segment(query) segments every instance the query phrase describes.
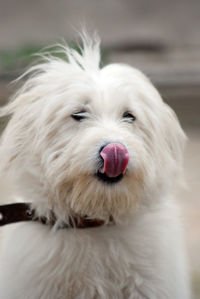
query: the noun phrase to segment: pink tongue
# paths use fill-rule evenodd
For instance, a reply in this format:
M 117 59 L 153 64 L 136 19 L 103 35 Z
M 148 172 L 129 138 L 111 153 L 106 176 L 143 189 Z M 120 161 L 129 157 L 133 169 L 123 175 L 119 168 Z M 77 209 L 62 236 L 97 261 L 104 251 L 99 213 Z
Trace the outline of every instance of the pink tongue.
M 104 161 L 104 166 L 100 171 L 101 173 L 105 173 L 108 177 L 116 177 L 120 175 L 120 174 L 124 174 L 129 161 L 129 154 L 126 148 L 126 147 L 119 143 L 111 143 L 104 147 L 100 153 L 100 154 Z

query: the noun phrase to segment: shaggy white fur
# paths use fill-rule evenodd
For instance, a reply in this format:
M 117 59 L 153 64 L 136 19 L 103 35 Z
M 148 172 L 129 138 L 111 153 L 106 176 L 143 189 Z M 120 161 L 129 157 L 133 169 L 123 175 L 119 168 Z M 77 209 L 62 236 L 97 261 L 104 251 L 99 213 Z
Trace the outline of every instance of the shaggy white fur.
M 188 278 L 178 209 L 175 205 L 173 195 L 181 176 L 182 168 L 182 153 L 185 141 L 185 136 L 174 113 L 162 100 L 158 92 L 141 72 L 129 66 L 121 64 L 112 64 L 99 69 L 100 58 L 99 41 L 85 36 L 83 40 L 82 55 L 68 47 L 64 48 L 68 62 L 48 56 L 44 62 L 29 71 L 29 78 L 9 104 L 0 110 L 0 115 L 12 115 L 1 139 L 0 150 L 1 162 L 0 166 L 1 176 L 8 178 L 9 186 L 14 186 L 14 195 L 32 203 L 39 216 L 48 216 L 52 209 L 59 219 L 53 229 L 47 225 L 30 222 L 12 225 L 3 228 L 4 237 L 0 249 L 0 293 L 2 299 L 95 299 L 99 298 L 108 299 L 126 298 L 133 299 L 189 299 Z M 104 181 L 96 175 L 100 167 L 99 151 L 106 143 L 117 143 L 124 145 L 128 150 L 130 157 L 126 172 L 121 180 L 114 182 Z M 60 221 L 68 222 L 70 215 L 75 214 L 102 219 L 107 223 L 111 215 L 116 223 L 96 228 L 80 229 L 58 229 Z M 77 114 L 80 119 L 74 119 L 73 114 Z

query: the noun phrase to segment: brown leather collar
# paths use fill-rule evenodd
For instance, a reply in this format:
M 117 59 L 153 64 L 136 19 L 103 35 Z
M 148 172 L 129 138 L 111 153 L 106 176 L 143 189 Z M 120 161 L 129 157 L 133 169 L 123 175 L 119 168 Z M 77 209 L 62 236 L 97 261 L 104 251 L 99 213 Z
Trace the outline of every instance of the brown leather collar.
M 13 203 L 15 204 L 1 205 L 0 208 L 0 226 L 25 221 L 34 221 L 53 226 L 57 221 L 56 215 L 52 212 L 51 211 L 51 216 L 49 220 L 47 217 L 37 217 L 34 209 L 32 209 L 30 204 L 28 203 Z M 86 217 L 82 217 L 74 216 L 69 219 L 69 224 L 65 223 L 64 223 L 58 227 L 61 228 L 89 228 L 98 227 L 104 225 L 105 223 L 103 220 L 99 219 L 90 219 Z M 110 223 L 113 223 L 113 220 L 111 216 L 110 219 Z

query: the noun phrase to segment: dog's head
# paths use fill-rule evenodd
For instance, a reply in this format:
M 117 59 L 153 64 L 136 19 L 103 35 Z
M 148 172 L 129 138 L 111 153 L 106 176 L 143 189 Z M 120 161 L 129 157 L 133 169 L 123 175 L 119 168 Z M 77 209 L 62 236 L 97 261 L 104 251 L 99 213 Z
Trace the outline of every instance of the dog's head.
M 47 61 L 33 68 L 33 73 L 13 100 L 6 107 L 1 110 L 1 114 L 13 114 L 3 136 L 1 149 L 5 157 L 3 162 L 4 170 L 11 171 L 24 195 L 35 202 L 42 209 L 51 208 L 64 217 L 71 212 L 105 219 L 111 215 L 116 218 L 132 212 L 136 205 L 143 204 L 147 205 L 160 198 L 160 195 L 172 190 L 181 169 L 182 153 L 185 136 L 174 113 L 162 100 L 159 94 L 146 77 L 139 71 L 129 66 L 118 64 L 112 64 L 100 69 L 99 64 L 99 43 L 84 39 L 84 47 L 81 55 L 71 49 L 65 48 L 68 62 L 55 58 L 47 58 Z

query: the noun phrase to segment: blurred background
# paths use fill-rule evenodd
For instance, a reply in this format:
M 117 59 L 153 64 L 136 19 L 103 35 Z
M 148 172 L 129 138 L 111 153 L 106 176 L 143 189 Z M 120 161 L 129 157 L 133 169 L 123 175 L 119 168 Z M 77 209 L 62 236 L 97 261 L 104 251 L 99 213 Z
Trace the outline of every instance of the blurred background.
M 188 189 L 179 191 L 178 199 L 182 208 L 182 216 L 184 220 L 184 227 L 191 271 L 193 299 L 200 299 L 200 186 L 200 70 L 200 0 L 176 0 L 172 1 L 158 0 L 69 0 L 16 0 L 0 0 L 0 105 L 5 103 L 15 89 L 15 85 L 9 83 L 23 73 L 27 66 L 36 58 L 31 55 L 45 46 L 54 44 L 64 39 L 69 43 L 77 37 L 76 31 L 84 24 L 90 32 L 97 31 L 101 37 L 105 62 L 125 62 L 141 69 L 147 74 L 159 90 L 165 101 L 169 103 L 176 112 L 188 137 L 188 142 L 185 154 L 185 172 Z M 5 124 L 1 121 L 1 131 Z

